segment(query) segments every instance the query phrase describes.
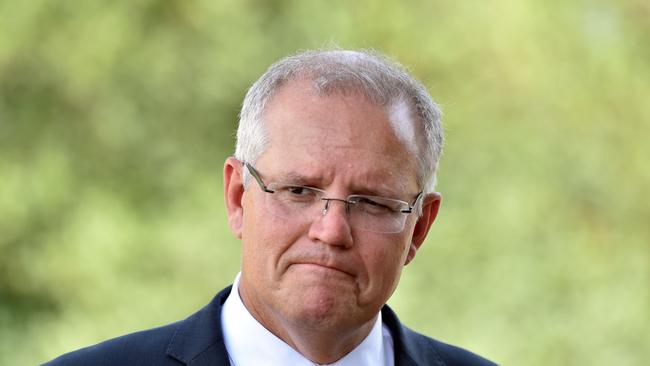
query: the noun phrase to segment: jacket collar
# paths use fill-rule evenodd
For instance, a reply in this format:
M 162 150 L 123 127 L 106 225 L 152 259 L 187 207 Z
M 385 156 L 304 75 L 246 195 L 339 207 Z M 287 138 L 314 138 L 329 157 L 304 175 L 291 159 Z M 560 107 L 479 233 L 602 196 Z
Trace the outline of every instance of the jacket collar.
M 231 285 L 217 294 L 209 304 L 180 323 L 169 344 L 166 353 L 170 356 L 188 365 L 194 366 L 209 365 L 230 365 L 222 333 L 221 312 L 223 305 L 231 291 Z M 445 364 L 432 346 L 422 342 L 418 336 L 400 323 L 395 313 L 386 304 L 382 309 L 382 320 L 390 329 L 393 340 L 396 366 L 413 366 L 429 364 L 433 361 L 436 366 L 444 366 Z
M 230 365 L 228 356 L 221 331 L 221 319 L 220 315 L 223 304 L 230 293 L 232 286 L 229 286 L 216 295 L 210 303 L 196 313 L 186 319 L 181 321 L 168 346 L 166 353 L 170 356 L 188 365 L 196 366 L 205 365 Z
M 443 362 L 435 348 L 428 342 L 424 341 L 425 338 L 402 325 L 393 310 L 386 304 L 382 309 L 382 319 L 389 329 L 393 339 L 395 359 L 395 366 L 409 366 L 426 365 L 445 366 L 446 362 Z

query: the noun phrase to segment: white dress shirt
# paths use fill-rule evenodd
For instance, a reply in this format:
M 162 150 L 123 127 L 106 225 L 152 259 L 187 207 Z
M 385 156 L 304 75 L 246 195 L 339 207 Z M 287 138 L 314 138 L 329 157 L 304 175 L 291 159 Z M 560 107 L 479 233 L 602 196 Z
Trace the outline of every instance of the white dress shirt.
M 312 366 L 316 365 L 268 330 L 253 317 L 243 303 L 239 294 L 240 273 L 236 277 L 230 294 L 224 304 L 221 316 L 222 327 L 225 345 L 233 366 L 250 366 L 271 365 L 285 366 L 289 365 L 302 366 Z M 394 366 L 393 341 L 389 330 L 382 322 L 380 313 L 370 333 L 359 345 L 346 355 L 329 366 Z

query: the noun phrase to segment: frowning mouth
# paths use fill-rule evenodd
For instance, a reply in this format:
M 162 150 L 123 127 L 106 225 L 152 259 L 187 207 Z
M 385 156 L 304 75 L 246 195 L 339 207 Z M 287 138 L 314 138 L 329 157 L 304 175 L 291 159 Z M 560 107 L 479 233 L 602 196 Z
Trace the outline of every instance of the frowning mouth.
M 315 271 L 323 271 L 333 273 L 337 273 L 342 274 L 353 277 L 352 274 L 340 268 L 333 266 L 318 263 L 310 262 L 297 262 L 299 263 L 294 263 L 290 266 L 295 266 L 304 267 L 310 270 Z

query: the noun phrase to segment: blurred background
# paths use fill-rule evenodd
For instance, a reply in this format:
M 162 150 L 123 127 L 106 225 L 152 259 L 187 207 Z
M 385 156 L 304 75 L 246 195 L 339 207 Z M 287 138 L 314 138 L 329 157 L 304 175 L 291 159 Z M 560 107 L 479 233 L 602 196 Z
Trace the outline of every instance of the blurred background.
M 646 365 L 650 364 L 650 3 L 646 0 L 588 0 L 398 1 L 210 1 L 146 0 L 118 2 L 86 1 L 4 0 L 0 2 L 0 365 L 28 365 L 43 362 L 60 354 L 110 337 L 182 319 L 207 303 L 216 292 L 232 281 L 239 268 L 239 243 L 228 230 L 222 195 L 222 163 L 233 150 L 237 116 L 245 90 L 275 60 L 294 51 L 335 43 L 345 48 L 374 48 L 399 60 L 424 82 L 445 111 L 447 143 L 439 175 L 439 191 L 445 196 L 439 218 L 415 262 L 405 269 L 400 287 L 390 302 L 407 325 L 440 340 L 460 345 L 505 365 Z

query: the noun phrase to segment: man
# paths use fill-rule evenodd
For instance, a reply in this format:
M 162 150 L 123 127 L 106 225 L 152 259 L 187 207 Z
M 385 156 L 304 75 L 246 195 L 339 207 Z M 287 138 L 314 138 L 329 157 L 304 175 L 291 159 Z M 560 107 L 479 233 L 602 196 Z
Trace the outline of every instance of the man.
M 184 321 L 111 340 L 55 359 L 50 365 L 340 365 L 490 365 L 494 364 L 469 352 L 413 332 L 402 325 L 386 303 L 396 288 L 403 267 L 413 260 L 437 214 L 441 199 L 433 190 L 442 144 L 441 114 L 424 87 L 398 65 L 373 53 L 335 50 L 306 52 L 283 59 L 274 65 L 249 89 L 242 106 L 235 156 L 227 159 L 224 168 L 225 198 L 231 231 L 242 241 L 242 268 L 232 287 L 221 291 L 210 304 Z

